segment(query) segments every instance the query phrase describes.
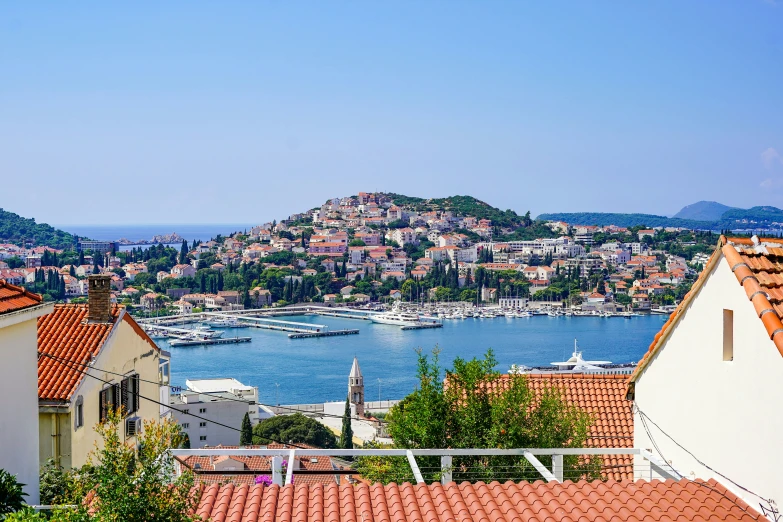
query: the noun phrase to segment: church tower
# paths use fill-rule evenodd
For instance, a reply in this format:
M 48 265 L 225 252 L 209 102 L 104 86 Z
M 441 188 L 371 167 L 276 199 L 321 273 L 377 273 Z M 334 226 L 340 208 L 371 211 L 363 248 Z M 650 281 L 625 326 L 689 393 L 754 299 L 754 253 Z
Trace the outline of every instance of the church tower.
M 351 403 L 355 405 L 356 409 L 356 413 L 358 417 L 364 417 L 364 390 L 363 377 L 359 366 L 358 359 L 354 356 L 353 364 L 349 376 L 348 391 Z

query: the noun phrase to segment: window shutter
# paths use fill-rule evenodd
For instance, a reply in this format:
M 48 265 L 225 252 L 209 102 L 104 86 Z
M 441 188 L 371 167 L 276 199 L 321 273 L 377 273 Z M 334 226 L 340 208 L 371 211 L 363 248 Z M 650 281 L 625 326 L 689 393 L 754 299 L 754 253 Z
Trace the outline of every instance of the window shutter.
M 130 393 L 129 386 L 129 379 L 125 377 L 120 383 L 120 404 L 123 410 L 123 415 L 126 415 L 131 412 L 130 405 L 129 397 Z
M 120 385 L 115 383 L 111 387 L 112 391 L 111 396 L 112 394 L 111 406 L 112 410 L 117 410 L 121 404 L 120 397 Z
M 132 398 L 133 412 L 138 411 L 140 406 L 140 377 L 137 373 L 131 377 L 132 387 Z
M 111 388 L 107 388 L 100 391 L 99 396 L 99 416 L 100 422 L 105 422 L 107 416 L 108 394 Z

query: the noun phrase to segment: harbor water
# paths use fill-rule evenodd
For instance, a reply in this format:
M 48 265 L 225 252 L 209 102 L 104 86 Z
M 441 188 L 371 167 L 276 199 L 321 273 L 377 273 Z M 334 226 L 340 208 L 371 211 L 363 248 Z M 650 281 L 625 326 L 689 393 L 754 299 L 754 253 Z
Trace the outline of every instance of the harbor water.
M 252 328 L 226 329 L 224 337 L 252 337 L 250 343 L 180 347 L 171 347 L 165 339 L 156 342 L 172 354 L 172 385 L 184 386 L 186 379 L 233 377 L 247 385 L 258 386 L 260 401 L 269 404 L 313 403 L 346 399 L 347 378 L 354 355 L 358 357 L 365 380 L 365 400 L 400 399 L 416 387 L 417 347 L 428 353 L 437 346 L 440 350 L 441 366 L 449 366 L 456 356 L 468 359 L 482 356 L 490 346 L 495 352 L 499 371 L 506 372 L 512 364 L 538 366 L 568 359 L 576 338 L 586 359 L 623 363 L 639 361 L 668 316 L 650 315 L 629 318 L 573 317 L 547 317 L 446 320 L 443 328 L 404 331 L 398 326 L 376 324 L 365 321 L 319 316 L 291 316 L 287 320 L 329 325 L 330 329 L 360 329 L 359 335 L 303 339 L 290 339 L 285 333 Z

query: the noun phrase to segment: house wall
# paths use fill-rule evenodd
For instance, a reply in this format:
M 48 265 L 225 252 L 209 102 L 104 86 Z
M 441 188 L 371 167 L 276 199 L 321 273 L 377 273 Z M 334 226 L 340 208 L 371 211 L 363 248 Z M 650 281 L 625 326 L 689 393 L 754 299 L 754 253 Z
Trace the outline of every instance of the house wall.
M 105 371 L 124 374 L 138 373 L 140 377 L 140 395 L 157 401 L 160 394 L 158 373 L 159 351 L 153 349 L 126 321 L 120 321 L 115 328 L 93 364 L 93 367 L 104 371 L 90 370 L 90 374 L 112 383 L 119 383 L 123 377 Z M 79 467 L 86 463 L 90 454 L 100 439 L 94 428 L 99 423 L 99 392 L 107 385 L 96 379 L 85 376 L 66 407 L 68 414 L 60 416 L 61 443 L 60 445 L 62 467 Z M 40 456 L 42 462 L 54 456 L 52 443 L 46 444 L 44 440 L 51 440 L 55 430 L 50 414 L 43 408 L 39 418 Z M 160 418 L 160 406 L 141 397 L 138 411 L 130 416 L 157 422 Z M 80 395 L 83 400 L 84 425 L 78 428 L 74 425 L 76 401 Z M 120 435 L 125 438 L 125 427 L 124 422 L 120 427 Z M 126 442 L 132 442 L 132 438 L 128 438 Z
M 783 360 L 725 259 L 721 257 L 671 335 L 636 382 L 635 405 L 673 438 L 703 462 L 745 487 L 777 502 L 778 506 L 783 506 L 783 481 L 779 478 L 783 460 L 780 444 L 783 439 L 783 417 L 778 413 L 783 400 Z M 705 479 L 714 478 L 757 508 L 760 500 L 738 488 L 697 462 L 647 421 L 652 437 L 666 460 L 671 462 L 676 469 L 687 476 Z M 723 361 L 723 309 L 734 310 L 734 360 Z M 635 415 L 635 447 L 656 451 L 637 411 Z
M 0 316 L 0 381 L 8 399 L 0 404 L 0 467 L 17 476 L 18 481 L 26 485 L 24 489 L 28 494 L 26 501 L 32 504 L 39 504 L 39 474 L 37 398 L 37 318 L 38 312 L 15 312 L 14 317 Z
M 172 418 L 178 422 L 183 428 L 183 432 L 187 433 L 191 444 L 191 448 L 200 448 L 206 446 L 235 446 L 239 444 L 240 433 L 221 425 L 231 426 L 239 431 L 245 414 L 251 413 L 247 403 L 234 400 L 225 400 L 215 399 L 214 401 L 182 403 L 174 404 L 172 410 Z M 191 415 L 183 413 L 184 409 L 207 420 L 200 419 Z M 203 428 L 200 423 L 207 423 Z M 202 408 L 206 412 L 201 412 Z M 205 437 L 204 441 L 200 437 Z

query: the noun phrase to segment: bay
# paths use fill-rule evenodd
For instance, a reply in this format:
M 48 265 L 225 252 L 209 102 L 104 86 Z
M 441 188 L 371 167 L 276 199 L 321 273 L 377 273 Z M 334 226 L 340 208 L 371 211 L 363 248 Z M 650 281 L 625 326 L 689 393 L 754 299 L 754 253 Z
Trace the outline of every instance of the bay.
M 437 345 L 443 366 L 450 366 L 455 357 L 481 357 L 491 346 L 498 361 L 497 369 L 505 373 L 513 363 L 535 366 L 568 359 L 576 339 L 587 360 L 607 360 L 617 363 L 636 362 L 644 355 L 653 338 L 668 317 L 663 315 L 650 315 L 630 318 L 570 317 L 547 317 L 447 320 L 441 329 L 405 331 L 396 326 L 376 324 L 365 321 L 316 316 L 286 317 L 287 320 L 329 325 L 330 329 L 360 329 L 359 335 L 304 339 L 289 339 L 285 333 L 249 328 L 226 330 L 224 337 L 247 336 L 253 338 L 251 343 L 188 347 L 172 347 L 164 340 L 157 343 L 172 354 L 172 384 L 183 386 L 186 379 L 233 377 L 247 385 L 258 386 L 260 401 L 269 404 L 315 403 L 332 400 L 345 400 L 348 376 L 354 355 L 358 357 L 365 380 L 366 400 L 401 399 L 416 387 L 416 347 L 428 353 Z

